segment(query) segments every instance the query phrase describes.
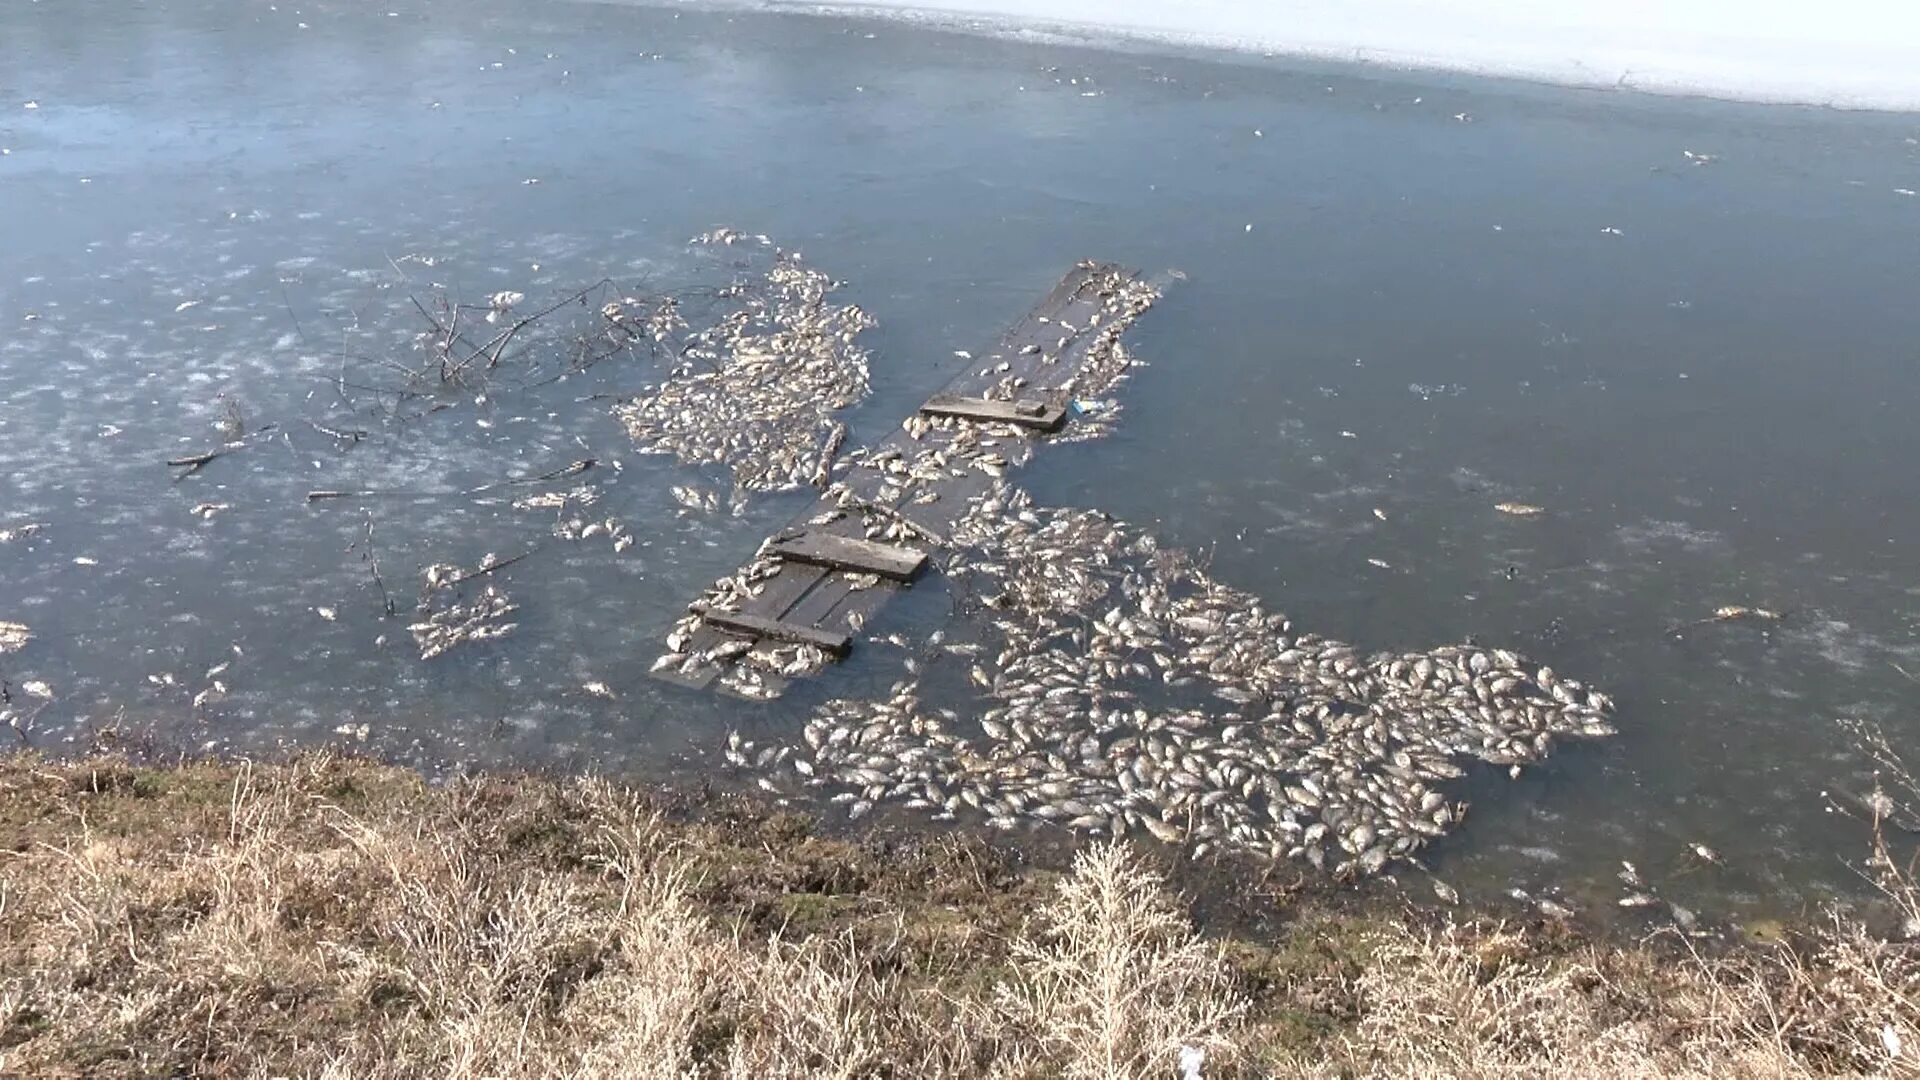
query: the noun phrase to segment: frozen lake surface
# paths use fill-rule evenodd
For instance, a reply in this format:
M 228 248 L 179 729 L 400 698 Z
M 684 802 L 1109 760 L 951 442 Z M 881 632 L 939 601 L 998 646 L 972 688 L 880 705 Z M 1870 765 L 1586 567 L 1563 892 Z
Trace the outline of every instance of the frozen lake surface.
M 1745 100 L 1909 111 L 1920 109 L 1920 9 L 1886 0 L 1842 0 L 1816 5 L 1780 0 L 1416 0 L 990 0 L 857 0 L 825 5 L 799 0 L 765 0 L 761 6 L 879 14 L 1008 35 L 1062 35 L 1208 46 L 1272 54 L 1513 77 L 1556 84 Z
M 791 733 L 808 702 L 717 703 L 647 679 L 660 635 L 701 588 L 736 567 L 810 496 L 754 497 L 740 513 L 684 513 L 669 489 L 714 477 L 635 450 L 610 405 L 655 377 L 636 360 L 424 402 L 393 417 L 339 377 L 414 360 L 418 298 L 523 292 L 531 308 L 610 276 L 632 291 L 714 288 L 732 278 L 731 256 L 686 241 L 721 223 L 767 234 L 847 284 L 836 296 L 871 313 L 872 397 L 846 415 L 854 446 L 879 437 L 1083 257 L 1185 274 L 1132 335 L 1143 360 L 1112 438 L 1046 450 L 1021 478 L 1044 503 L 1098 507 L 1207 557 L 1212 574 L 1320 633 L 1379 651 L 1472 640 L 1515 648 L 1614 695 L 1619 737 L 1565 749 L 1515 782 L 1491 771 L 1463 783 L 1473 815 L 1429 860 L 1461 887 L 1553 886 L 1606 903 L 1621 858 L 1654 870 L 1670 893 L 1734 911 L 1787 911 L 1851 888 L 1861 830 L 1825 808 L 1867 782 L 1836 721 L 1862 718 L 1913 744 L 1920 673 L 1920 307 L 1913 303 L 1920 195 L 1920 119 L 1663 99 L 1249 56 L 1159 55 L 957 34 L 886 21 L 570 4 L 247 5 L 169 0 L 134 7 L 90 1 L 0 9 L 0 531 L 43 526 L 0 545 L 0 617 L 34 633 L 0 668 L 43 746 L 115 723 L 228 750 L 349 739 L 428 766 L 514 762 L 679 775 L 710 766 L 727 727 Z M 513 635 L 422 662 L 405 629 L 422 566 L 536 551 L 499 576 L 519 606 Z M 454 492 L 595 457 L 599 504 L 636 542 L 565 541 L 508 498 L 434 497 L 307 505 L 312 487 Z M 162 460 L 208 447 L 233 413 L 270 436 L 175 483 Z M 819 694 L 887 684 L 900 657 L 869 649 L 820 680 Z M 936 626 L 946 601 L 927 593 L 889 610 L 898 627 Z M 388 619 L 362 557 L 367 523 L 401 616 Z M 1781 620 L 1711 621 L 1727 604 L 1775 609 Z M 1716 847 L 1725 869 L 1691 867 L 1690 843 Z M 1524 519 L 1493 510 L 1502 501 L 1545 508 Z

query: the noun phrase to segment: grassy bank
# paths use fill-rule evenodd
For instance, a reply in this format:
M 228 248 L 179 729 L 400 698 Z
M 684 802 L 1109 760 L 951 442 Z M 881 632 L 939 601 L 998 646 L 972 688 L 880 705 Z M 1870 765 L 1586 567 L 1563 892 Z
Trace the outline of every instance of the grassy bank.
M 1844 922 L 1815 929 L 1794 945 L 1702 955 L 1677 936 L 1604 944 L 1554 924 L 1506 924 L 1294 899 L 1275 922 L 1194 926 L 1190 900 L 1169 887 L 1154 854 L 1096 847 L 1062 871 L 1023 866 L 1012 854 L 958 835 L 852 841 L 819 835 L 805 818 L 734 799 L 639 793 L 596 780 L 497 775 L 432 787 L 404 769 L 315 753 L 276 764 L 135 765 L 113 756 L 61 762 L 24 754 L 0 759 L 0 1076 L 1177 1077 L 1183 1050 L 1205 1077 L 1354 1075 L 1753 1076 L 1910 1073 L 1920 1041 L 1920 956 Z

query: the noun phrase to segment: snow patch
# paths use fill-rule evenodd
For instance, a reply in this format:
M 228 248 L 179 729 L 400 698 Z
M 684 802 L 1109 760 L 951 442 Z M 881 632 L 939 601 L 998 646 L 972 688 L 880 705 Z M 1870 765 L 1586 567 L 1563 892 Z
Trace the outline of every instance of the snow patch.
M 999 33 L 1045 29 L 1403 67 L 1449 70 L 1573 85 L 1847 108 L 1920 111 L 1920 5 L 1907 0 L 1456 0 L 866 0 L 844 4 L 765 0 L 764 8 L 896 17 Z

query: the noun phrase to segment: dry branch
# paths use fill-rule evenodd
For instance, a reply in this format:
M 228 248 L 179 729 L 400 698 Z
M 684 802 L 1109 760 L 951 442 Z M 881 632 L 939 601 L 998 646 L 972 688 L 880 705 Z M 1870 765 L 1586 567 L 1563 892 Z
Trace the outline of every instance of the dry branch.
M 590 469 L 597 463 L 595 459 L 587 458 L 575 461 L 566 466 L 532 477 L 511 478 L 460 490 L 439 492 L 395 489 L 377 490 L 355 490 L 313 489 L 305 495 L 309 503 L 325 501 L 384 497 L 425 498 L 478 495 L 508 487 L 544 483 L 577 475 Z

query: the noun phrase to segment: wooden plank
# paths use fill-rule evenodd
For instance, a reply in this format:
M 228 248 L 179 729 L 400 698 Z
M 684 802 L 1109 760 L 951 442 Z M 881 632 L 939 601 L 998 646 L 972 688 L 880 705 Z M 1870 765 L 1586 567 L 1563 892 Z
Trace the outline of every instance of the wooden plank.
M 860 589 L 824 587 L 815 590 L 792 609 L 788 616 L 789 621 L 815 626 L 825 630 L 852 633 L 852 625 L 847 616 L 854 611 L 869 611 L 878 607 L 880 602 L 906 587 L 903 583 L 883 580 L 874 586 Z M 844 579 L 830 580 L 830 585 L 843 584 Z M 872 603 L 861 603 L 871 598 L 879 598 Z
M 781 540 L 772 545 L 770 551 L 785 560 L 857 573 L 872 574 L 896 581 L 911 581 L 926 565 L 926 553 L 913 549 L 837 535 L 816 529 L 788 539 Z
M 818 590 L 793 611 L 794 620 L 810 619 L 812 624 L 825 629 L 856 634 L 855 628 L 856 623 L 864 630 L 867 621 L 905 586 L 883 581 L 875 587 L 842 592 L 828 600 L 825 590 Z
M 744 613 L 713 610 L 702 616 L 706 622 L 722 629 L 758 638 L 801 643 L 815 646 L 835 656 L 843 656 L 850 650 L 851 640 L 847 634 L 822 630 L 812 626 L 789 622 Z
M 816 585 L 829 575 L 829 571 L 823 567 L 795 565 L 776 577 L 765 582 L 760 593 L 743 607 L 744 613 L 779 620 L 790 610 Z M 695 689 L 704 689 L 716 679 L 722 670 L 719 666 L 707 665 L 690 674 L 681 674 L 672 670 L 656 673 L 654 678 Z M 727 636 L 713 624 L 703 623 L 690 637 L 685 647 L 687 653 L 703 652 L 721 643 Z
M 760 592 L 744 604 L 741 610 L 747 613 L 775 619 L 781 618 L 810 591 L 829 576 L 830 569 L 815 565 L 784 566 L 779 574 L 763 583 Z
M 1027 396 L 1045 396 L 1047 389 L 1038 385 L 1045 375 L 1058 373 L 1051 381 L 1054 389 L 1079 369 L 1078 359 L 1093 342 L 1092 319 L 1103 304 L 1099 291 L 1091 287 L 1095 276 L 1118 268 L 1083 264 L 1070 271 L 1043 300 L 1006 331 L 984 357 L 971 360 L 941 392 L 948 395 L 982 397 L 1013 377 L 1025 378 L 1031 386 Z M 1000 362 L 1009 365 L 1006 371 L 999 370 Z
M 1044 432 L 1055 432 L 1063 426 L 1066 416 L 1065 407 L 1038 400 L 1000 401 L 940 394 L 928 400 L 921 408 L 921 412 L 933 415 L 983 421 L 1004 422 Z

